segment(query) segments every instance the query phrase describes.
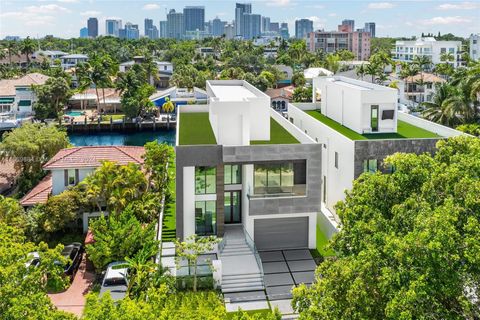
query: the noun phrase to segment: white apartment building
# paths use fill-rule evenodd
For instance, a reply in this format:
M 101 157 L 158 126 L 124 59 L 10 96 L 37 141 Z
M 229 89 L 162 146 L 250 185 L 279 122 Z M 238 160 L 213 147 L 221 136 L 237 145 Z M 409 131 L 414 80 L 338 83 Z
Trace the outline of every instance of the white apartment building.
M 478 61 L 480 58 L 480 34 L 471 34 L 469 39 L 470 41 L 470 58 L 473 60 Z
M 450 62 L 455 68 L 461 66 L 462 62 L 461 55 L 461 41 L 437 41 L 432 37 L 424 37 L 416 40 L 406 41 L 402 40 L 396 41 L 394 50 L 392 50 L 393 60 L 405 62 L 412 62 L 415 56 L 428 56 L 431 60 L 432 64 L 442 63 L 441 59 L 442 53 L 448 53 L 453 55 L 454 60 Z

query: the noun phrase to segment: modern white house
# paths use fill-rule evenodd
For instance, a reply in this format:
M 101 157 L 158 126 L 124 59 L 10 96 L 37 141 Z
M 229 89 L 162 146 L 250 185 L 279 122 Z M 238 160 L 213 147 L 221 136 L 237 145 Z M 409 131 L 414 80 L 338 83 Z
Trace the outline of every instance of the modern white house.
M 470 58 L 473 60 L 478 61 L 480 58 L 480 34 L 471 34 L 469 38 L 470 44 Z
M 144 147 L 128 146 L 90 146 L 88 147 L 78 147 L 62 149 L 42 167 L 48 173 L 41 181 L 20 200 L 21 205 L 28 208 L 38 204 L 46 203 L 49 197 L 59 194 L 71 187 L 76 185 L 82 181 L 99 167 L 103 161 L 111 161 L 121 165 L 132 163 L 142 166 L 144 161 L 142 157 L 145 151 Z M 83 212 L 83 228 L 85 233 L 88 228 L 88 219 L 98 216 L 99 212 Z
M 51 65 L 54 65 L 55 60 L 59 59 L 64 56 L 68 54 L 67 53 L 62 51 L 56 50 L 39 50 L 35 52 L 34 52 L 32 56 L 32 58 L 36 59 L 41 57 L 45 57 L 49 59 L 51 63 Z
M 79 64 L 88 61 L 88 56 L 83 54 L 68 54 L 60 57 L 61 63 L 61 67 L 65 70 L 76 67 Z
M 345 191 L 351 189 L 353 181 L 363 173 L 376 171 L 389 172 L 394 169 L 384 166 L 383 161 L 387 156 L 397 152 L 418 153 L 434 153 L 437 140 L 463 134 L 450 128 L 398 111 L 397 104 L 398 95 L 397 90 L 363 81 L 338 76 L 313 79 L 313 103 L 290 104 L 288 108 L 288 120 L 322 146 L 321 169 L 322 183 L 319 192 L 321 196 L 321 210 L 318 216 L 318 226 L 329 237 L 336 232 L 341 224 L 334 207 L 337 202 L 345 199 Z
M 442 54 L 447 53 L 453 55 L 453 61 L 448 61 L 455 68 L 462 65 L 461 49 L 462 41 L 437 41 L 432 37 L 426 37 L 415 40 L 411 40 L 407 41 L 403 40 L 396 40 L 395 47 L 392 51 L 393 59 L 395 61 L 408 62 L 412 62 L 415 56 L 425 56 L 429 57 L 433 65 L 444 62 L 441 60 Z
M 43 85 L 49 78 L 49 77 L 39 73 L 31 73 L 17 79 L 8 79 L 0 80 L 0 114 L 7 114 L 26 115 L 31 114 L 33 110 L 33 106 L 36 101 L 36 97 L 35 93 L 32 89 L 32 85 Z

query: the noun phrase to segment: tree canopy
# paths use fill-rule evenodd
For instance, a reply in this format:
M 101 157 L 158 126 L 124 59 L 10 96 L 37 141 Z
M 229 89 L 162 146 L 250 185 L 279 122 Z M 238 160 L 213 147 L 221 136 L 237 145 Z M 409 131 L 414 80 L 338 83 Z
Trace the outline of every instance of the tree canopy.
M 294 290 L 294 304 L 304 319 L 472 319 L 480 316 L 474 297 L 480 294 L 480 202 L 478 196 L 480 188 L 480 138 L 457 137 L 438 142 L 437 155 L 394 154 L 384 161 L 395 169 L 392 174 L 366 173 L 356 180 L 351 191 L 347 192 L 345 201 L 337 204 L 336 208 L 342 222 L 342 229 L 333 239 L 331 246 L 337 254 L 335 258 L 324 262 L 317 270 L 315 283 L 309 288 L 302 286 Z

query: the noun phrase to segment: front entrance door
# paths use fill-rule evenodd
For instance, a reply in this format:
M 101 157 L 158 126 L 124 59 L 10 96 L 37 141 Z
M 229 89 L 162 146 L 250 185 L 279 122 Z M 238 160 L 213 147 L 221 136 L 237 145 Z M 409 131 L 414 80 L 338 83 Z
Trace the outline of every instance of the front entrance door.
M 371 108 L 371 128 L 372 132 L 378 132 L 378 120 L 379 106 L 377 105 L 372 105 Z
M 225 200 L 224 206 L 225 214 L 225 224 L 236 223 L 241 223 L 241 191 L 227 191 L 224 196 Z

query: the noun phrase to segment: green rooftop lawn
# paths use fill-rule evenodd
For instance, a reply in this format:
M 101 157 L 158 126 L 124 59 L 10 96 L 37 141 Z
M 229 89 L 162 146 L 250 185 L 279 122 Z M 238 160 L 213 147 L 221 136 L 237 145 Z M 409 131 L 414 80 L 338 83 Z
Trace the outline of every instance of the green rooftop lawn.
M 260 140 L 250 141 L 251 145 L 270 144 L 297 144 L 300 142 L 294 137 L 284 128 L 276 121 L 272 118 L 270 118 L 270 140 Z
M 429 131 L 410 124 L 406 122 L 399 120 L 397 122 L 397 133 L 389 133 L 367 134 L 360 134 L 344 126 L 320 113 L 320 110 L 310 110 L 305 112 L 316 119 L 335 130 L 352 140 L 398 139 L 419 138 L 439 138 L 440 136 L 434 133 Z
M 168 184 L 169 191 L 165 200 L 165 204 L 163 220 L 162 227 L 162 241 L 174 241 L 176 238 L 176 197 L 175 166 L 175 161 L 172 161 L 169 165 L 168 169 L 168 173 L 170 177 L 169 186 Z
M 179 145 L 201 145 L 216 144 L 216 140 L 212 129 L 209 121 L 209 117 L 208 113 L 204 112 L 200 113 L 182 113 L 181 111 L 180 116 Z

